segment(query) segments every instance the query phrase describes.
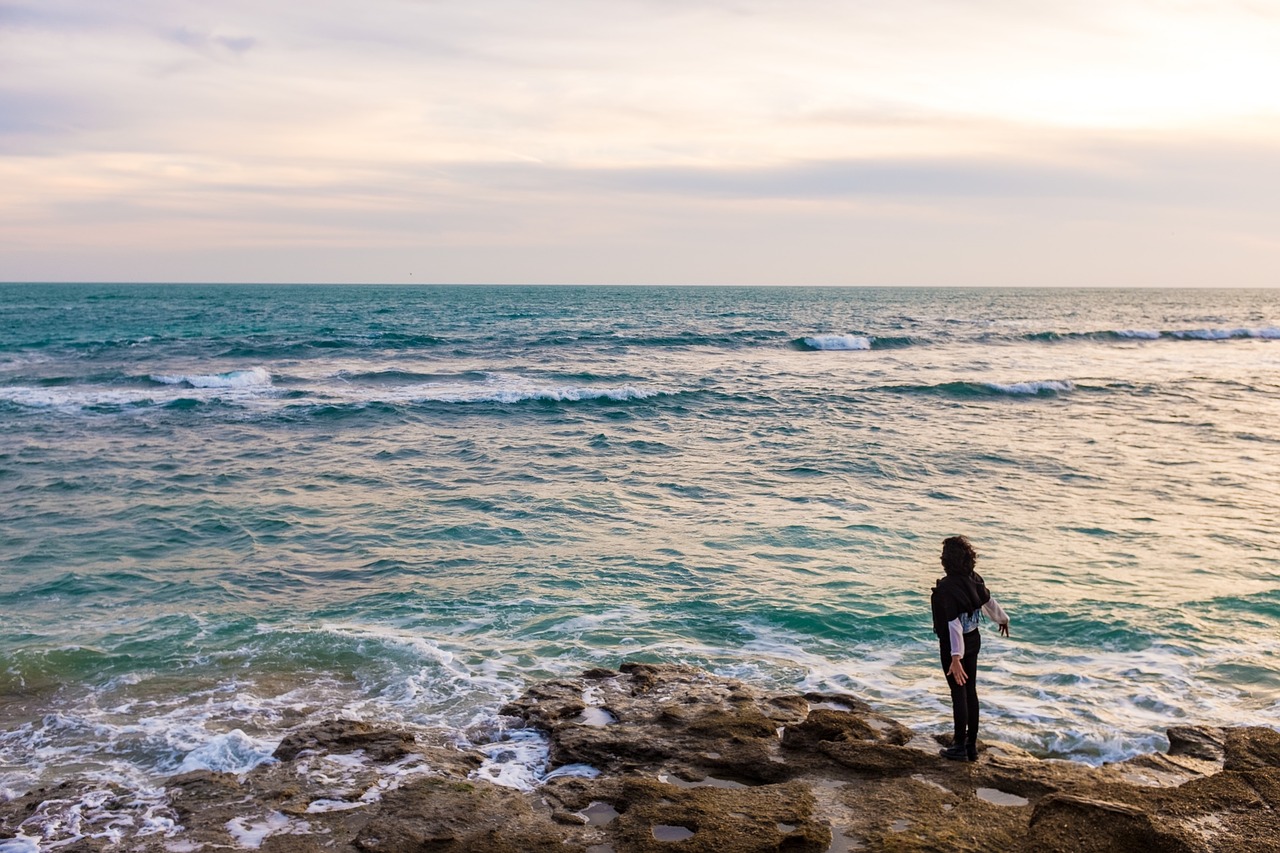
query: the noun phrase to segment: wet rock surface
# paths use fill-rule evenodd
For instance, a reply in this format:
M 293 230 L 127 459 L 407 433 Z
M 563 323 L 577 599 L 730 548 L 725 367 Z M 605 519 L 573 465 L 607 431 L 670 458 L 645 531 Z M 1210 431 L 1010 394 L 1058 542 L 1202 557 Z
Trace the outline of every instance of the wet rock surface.
M 657 853 L 799 853 L 854 850 L 913 851 L 1188 851 L 1280 851 L 1280 734 L 1268 728 L 1178 727 L 1169 731 L 1170 751 L 1097 768 L 1070 762 L 1041 760 L 1009 744 L 983 742 L 977 763 L 953 763 L 938 756 L 938 745 L 848 695 L 772 693 L 686 666 L 634 664 L 536 684 L 506 708 L 513 745 L 531 728 L 545 733 L 551 751 L 543 781 L 528 791 L 493 783 L 490 771 L 504 750 L 459 748 L 444 738 L 342 719 L 304 728 L 285 737 L 271 762 L 241 776 L 203 771 L 172 777 L 151 796 L 76 780 L 0 804 L 0 837 L 18 838 L 16 849 L 193 851 L 234 848 L 283 853 L 318 851 L 481 853 Z

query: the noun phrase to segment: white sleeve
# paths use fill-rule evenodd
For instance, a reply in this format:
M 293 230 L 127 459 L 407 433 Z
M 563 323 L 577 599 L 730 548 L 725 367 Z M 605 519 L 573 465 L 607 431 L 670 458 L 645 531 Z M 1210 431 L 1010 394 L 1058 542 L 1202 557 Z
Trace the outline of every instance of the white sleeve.
M 956 618 L 948 622 L 948 626 L 951 652 L 953 656 L 963 656 L 965 652 L 965 646 L 963 638 L 963 632 L 960 619 Z
M 1002 626 L 1009 624 L 1009 618 L 994 598 L 990 598 L 982 607 L 983 612 L 995 623 Z

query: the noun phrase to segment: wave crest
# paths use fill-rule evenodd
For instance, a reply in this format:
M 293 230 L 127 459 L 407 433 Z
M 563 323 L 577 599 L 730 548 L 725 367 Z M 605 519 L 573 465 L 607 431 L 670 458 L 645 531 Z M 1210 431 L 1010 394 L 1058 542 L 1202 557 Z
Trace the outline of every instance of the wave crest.
M 1280 327 L 1241 328 L 1210 328 L 1173 330 L 1139 329 L 1135 328 L 1086 332 L 1065 332 L 1049 331 L 1032 333 L 1021 336 L 1022 340 L 1040 342 L 1076 341 L 1081 340 L 1104 341 L 1159 340 L 1163 339 L 1180 340 L 1200 340 L 1213 341 L 1239 339 L 1254 339 L 1275 340 L 1280 339 Z
M 240 388 L 272 385 L 272 375 L 261 366 L 248 369 L 212 374 L 151 374 L 149 377 L 151 381 L 166 385 L 183 385 L 194 388 Z
M 508 388 L 447 386 L 436 389 L 418 389 L 410 395 L 418 402 L 467 403 L 490 403 L 513 404 L 532 401 L 561 402 L 580 402 L 598 400 L 621 402 L 646 399 L 666 395 L 671 392 L 661 389 L 628 385 L 614 388 L 567 387 L 512 387 Z
M 844 335 L 819 335 L 801 338 L 800 342 L 808 349 L 822 351 L 860 351 L 872 349 L 872 341 L 870 337 L 849 334 Z
M 1012 383 L 958 381 L 927 385 L 892 386 L 883 389 L 900 393 L 934 395 L 961 398 L 974 398 L 1004 396 L 1023 397 L 1050 397 L 1076 390 L 1076 385 L 1068 380 L 1042 380 Z
M 1065 393 L 1075 389 L 1074 383 L 1066 380 L 1046 380 L 1008 384 L 994 383 L 982 383 L 988 388 L 1000 394 L 1019 395 L 1035 395 Z
M 1241 328 L 1227 329 L 1223 328 L 1213 329 L 1209 328 L 1201 329 L 1175 331 L 1168 333 L 1173 337 L 1181 339 L 1204 340 L 1225 340 L 1242 338 L 1265 339 L 1280 339 L 1280 328 L 1274 327 L 1265 327 L 1261 328 Z

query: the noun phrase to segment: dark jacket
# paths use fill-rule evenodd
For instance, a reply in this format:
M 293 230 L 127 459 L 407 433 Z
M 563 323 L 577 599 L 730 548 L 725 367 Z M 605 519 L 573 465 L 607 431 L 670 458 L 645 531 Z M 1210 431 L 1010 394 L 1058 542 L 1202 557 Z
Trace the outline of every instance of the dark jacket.
M 948 634 L 947 624 L 965 613 L 970 613 L 981 608 L 991 597 L 982 578 L 975 571 L 967 575 L 948 575 L 938 580 L 932 591 L 931 602 L 934 632 L 940 639 Z

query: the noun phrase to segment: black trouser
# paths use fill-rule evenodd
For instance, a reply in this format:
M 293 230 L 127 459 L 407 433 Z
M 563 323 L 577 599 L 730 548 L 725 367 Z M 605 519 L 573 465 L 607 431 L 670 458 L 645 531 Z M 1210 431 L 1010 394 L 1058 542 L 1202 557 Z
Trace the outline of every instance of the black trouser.
M 948 672 L 951 662 L 950 639 L 945 635 L 940 638 L 940 651 L 942 664 L 950 691 L 954 717 L 954 744 L 976 743 L 979 721 L 979 707 L 976 689 L 977 659 L 981 645 L 980 632 L 976 629 L 963 635 L 965 652 L 961 660 L 962 667 L 967 679 L 963 686 L 957 684 L 953 676 Z

